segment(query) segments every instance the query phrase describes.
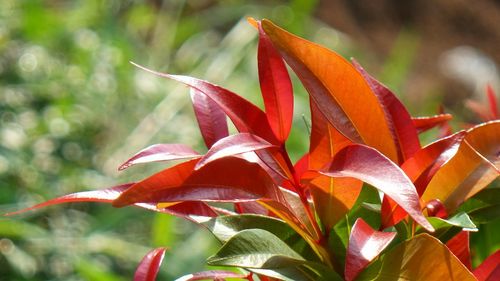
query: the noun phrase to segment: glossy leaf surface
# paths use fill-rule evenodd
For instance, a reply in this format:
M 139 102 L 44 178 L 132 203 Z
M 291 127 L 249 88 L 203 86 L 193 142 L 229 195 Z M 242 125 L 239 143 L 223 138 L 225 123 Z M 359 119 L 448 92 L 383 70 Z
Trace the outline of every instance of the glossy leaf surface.
M 473 271 L 475 276 L 476 276 L 477 280 L 482 281 L 492 281 L 499 280 L 500 278 L 500 250 L 497 250 L 496 252 L 489 256 L 486 260 Z
M 433 232 L 433 228 L 423 215 L 421 209 L 418 195 L 414 186 L 410 180 L 400 168 L 386 157 L 374 149 L 363 145 L 354 144 L 347 147 L 342 150 L 337 154 L 328 168 L 322 173 L 329 176 L 336 177 L 353 177 L 361 180 L 371 185 L 381 191 L 388 196 L 404 209 L 416 222 L 428 230 Z
M 279 143 L 275 137 L 270 127 L 265 113 L 260 109 L 248 101 L 232 92 L 221 87 L 205 81 L 191 77 L 178 75 L 173 75 L 157 72 L 136 64 L 131 63 L 144 70 L 161 77 L 172 79 L 185 84 L 190 87 L 206 95 L 214 101 L 225 113 L 229 117 L 240 132 L 248 132 L 259 136 L 271 143 L 275 144 Z
M 241 158 L 228 157 L 213 161 L 195 172 L 196 159 L 164 170 L 132 186 L 118 197 L 113 203 L 117 208 L 135 203 L 153 203 L 187 201 L 208 201 L 237 202 L 252 201 L 263 198 L 281 201 L 279 192 L 272 180 L 258 164 L 250 163 Z
M 377 98 L 363 78 L 349 62 L 334 52 L 323 47 L 293 35 L 275 25 L 270 21 L 262 20 L 262 28 L 290 66 L 301 80 L 313 101 L 328 121 L 344 135 L 354 142 L 367 144 L 375 148 L 393 160 L 397 161 L 397 149 L 392 136 L 382 109 Z
M 362 74 L 372 90 L 378 98 L 381 104 L 393 138 L 398 148 L 398 153 L 399 163 L 402 163 L 414 155 L 420 148 L 420 144 L 416 128 L 415 127 L 410 115 L 402 103 L 398 99 L 389 89 L 367 73 L 359 63 L 353 59 L 352 61 L 357 70 Z
M 472 274 L 448 249 L 448 248 L 437 239 L 427 234 L 421 234 L 413 238 L 398 245 L 387 252 L 374 262 L 363 272 L 359 275 L 357 280 L 379 280 L 384 281 L 401 280 L 424 281 L 435 281 L 452 280 L 471 281 L 476 280 Z
M 166 250 L 165 248 L 158 248 L 151 251 L 143 258 L 138 267 L 135 273 L 134 277 L 134 281 L 155 281 L 161 264 L 163 260 Z
M 500 152 L 500 121 L 495 121 L 480 125 L 469 130 L 456 155 L 439 170 L 432 179 L 422 197 L 425 202 L 434 199 L 441 200 L 449 213 L 453 212 L 456 208 L 466 200 L 484 188 L 491 182 L 499 176 L 500 159 L 498 156 Z
M 291 81 L 284 63 L 278 52 L 274 47 L 268 37 L 264 32 L 259 23 L 258 66 L 260 86 L 264 101 L 267 119 L 276 137 L 280 142 L 284 143 L 288 137 L 291 128 L 293 116 L 293 91 Z
M 334 178 L 321 175 L 319 175 L 311 181 L 307 183 L 314 201 L 316 210 L 321 221 L 328 231 L 352 208 L 361 190 L 362 181 L 352 178 Z M 319 170 L 329 163 L 340 150 L 348 145 L 353 143 L 340 133 L 331 125 L 327 121 L 322 115 L 315 104 L 311 101 L 311 114 L 312 124 L 310 140 L 311 143 L 309 153 L 309 169 L 315 170 Z
M 439 140 L 433 143 L 428 145 L 419 151 L 412 157 L 403 163 L 401 167 L 404 172 L 415 185 L 415 186 L 420 197 L 425 190 L 428 184 L 437 171 L 454 156 L 457 152 L 461 142 L 465 136 L 465 132 L 460 132 L 450 136 Z M 394 225 L 403 219 L 408 214 L 390 198 L 384 198 L 382 205 L 382 224 L 384 228 Z
M 174 281 L 187 281 L 208 280 L 226 280 L 226 278 L 231 278 L 246 279 L 247 275 L 230 271 L 216 270 L 209 270 L 211 271 L 206 271 L 189 274 L 179 278 Z
M 224 157 L 237 155 L 244 153 L 263 149 L 272 147 L 274 146 L 263 139 L 257 136 L 247 133 L 241 133 L 239 134 L 231 135 L 221 139 L 216 142 L 209 150 L 199 161 L 196 165 L 195 169 L 199 169 L 205 165 L 210 162 Z
M 359 218 L 354 224 L 351 231 L 347 251 L 345 269 L 345 279 L 348 281 L 354 280 L 359 273 L 384 250 L 394 238 L 397 233 L 395 232 L 382 232 L 372 229 L 363 219 Z
M 202 136 L 207 148 L 210 148 L 216 141 L 229 135 L 226 117 L 226 115 L 219 105 L 209 97 L 196 89 L 192 88 L 191 91 L 191 98 L 194 111 Z
M 500 188 L 488 188 L 481 191 L 461 205 L 458 211 L 468 212 L 467 213 L 475 223 L 479 223 L 481 224 L 490 222 L 500 217 Z
M 442 125 L 452 119 L 452 115 L 450 114 L 439 114 L 437 115 L 425 117 L 416 117 L 412 118 L 413 123 L 418 133 L 421 133 Z
M 119 167 L 119 170 L 123 170 L 133 165 L 143 163 L 156 162 L 163 161 L 176 160 L 190 158 L 196 158 L 201 157 L 201 155 L 186 145 L 182 144 L 156 144 L 148 147 L 142 150 L 129 159 Z

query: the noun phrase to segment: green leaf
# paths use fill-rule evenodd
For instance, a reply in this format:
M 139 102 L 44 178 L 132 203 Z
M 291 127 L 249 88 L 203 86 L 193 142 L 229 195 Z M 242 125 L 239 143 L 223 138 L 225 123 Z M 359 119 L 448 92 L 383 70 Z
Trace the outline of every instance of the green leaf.
M 248 214 L 244 214 L 240 215 L 235 215 L 218 217 L 202 223 L 206 227 L 222 242 L 225 243 L 232 237 L 243 230 L 252 229 L 261 229 L 269 232 L 280 238 L 284 242 L 291 248 L 309 261 L 319 261 L 317 256 L 304 239 L 282 220 L 260 215 Z
M 440 241 L 446 242 L 456 234 L 462 230 L 473 231 L 478 231 L 476 226 L 465 212 L 461 212 L 448 219 L 443 219 L 436 217 L 428 217 L 429 222 L 433 225 L 436 231 L 432 235 L 442 240 Z M 421 229 L 416 232 L 421 233 L 426 230 Z
M 210 257 L 207 261 L 209 265 L 233 266 L 254 269 L 258 272 L 270 276 L 276 276 L 281 275 L 296 280 L 341 280 L 337 274 L 320 264 L 307 261 L 301 256 L 275 235 L 265 230 L 259 229 L 248 229 L 239 232 L 227 241 L 216 254 Z M 258 269 L 267 269 L 264 271 Z
M 468 213 L 473 222 L 479 224 L 483 224 L 488 223 L 500 217 L 500 188 L 489 188 L 483 190 L 473 197 L 464 202 L 458 210 Z
M 427 234 L 422 234 L 416 236 L 409 240 L 402 243 L 385 253 L 358 276 L 357 280 L 372 280 L 394 281 L 398 280 L 427 281 L 459 280 L 463 281 L 470 280 L 476 280 L 472 274 L 448 249 L 448 248 L 437 239 Z

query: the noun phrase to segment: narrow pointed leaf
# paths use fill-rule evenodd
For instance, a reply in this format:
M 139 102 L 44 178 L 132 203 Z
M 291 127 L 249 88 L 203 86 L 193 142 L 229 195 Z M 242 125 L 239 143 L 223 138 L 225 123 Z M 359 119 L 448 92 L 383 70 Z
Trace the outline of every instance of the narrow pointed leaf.
M 355 67 L 363 76 L 379 100 L 381 104 L 393 138 L 398 148 L 399 163 L 402 163 L 414 155 L 420 148 L 420 144 L 417 132 L 410 115 L 404 106 L 392 92 L 385 86 L 378 81 L 365 71 L 363 67 L 359 63 L 353 59 L 352 62 Z
M 182 144 L 156 144 L 148 147 L 142 150 L 129 159 L 119 167 L 119 170 L 123 170 L 131 166 L 136 164 L 154 162 L 174 160 L 184 159 L 191 158 L 196 158 L 201 157 L 201 155 L 186 145 Z
M 351 209 L 361 191 L 362 181 L 352 178 L 334 178 L 321 175 L 319 175 L 308 183 L 315 206 L 317 212 L 322 224 L 326 227 L 327 232 Z M 309 156 L 309 169 L 316 170 L 320 170 L 343 148 L 353 143 L 341 134 L 331 125 L 327 121 L 318 110 L 316 105 L 311 102 L 311 114 L 312 124 Z
M 201 133 L 207 148 L 210 148 L 216 141 L 229 135 L 226 117 L 226 115 L 219 105 L 209 97 L 196 89 L 192 88 L 191 91 L 191 98 L 194 111 Z
M 227 157 L 213 161 L 195 172 L 196 159 L 164 170 L 132 186 L 118 197 L 112 204 L 117 207 L 121 207 L 135 203 L 154 203 L 188 201 L 207 201 L 236 202 L 253 201 L 258 199 L 267 198 L 280 201 L 281 197 L 277 188 L 270 177 L 259 165 L 247 162 L 243 159 L 231 157 Z
M 363 219 L 358 218 L 353 226 L 350 236 L 347 251 L 345 270 L 345 279 L 348 281 L 354 280 L 359 273 L 384 250 L 394 238 L 397 233 L 395 232 L 382 232 L 372 229 Z
M 446 243 L 446 245 L 453 254 L 471 271 L 471 263 L 469 233 L 468 231 L 461 231 Z
M 439 239 L 444 242 L 446 242 L 463 230 L 476 232 L 478 230 L 475 224 L 472 222 L 467 214 L 462 212 L 457 214 L 450 218 L 446 219 L 435 217 L 429 217 L 428 219 L 435 229 L 433 236 Z M 425 230 L 421 229 L 417 229 L 417 233 L 421 233 Z
M 420 234 L 408 240 L 391 249 L 374 262 L 364 271 L 359 275 L 357 280 L 401 280 L 424 281 L 438 281 L 449 280 L 472 281 L 476 280 L 472 273 L 450 252 L 448 248 L 437 239 L 427 234 Z
M 209 270 L 211 271 L 206 271 L 189 274 L 181 277 L 175 280 L 176 281 L 187 281 L 208 280 L 226 280 L 226 278 L 231 278 L 246 279 L 247 275 L 230 271 L 216 270 Z
M 155 281 L 157 275 L 159 271 L 159 268 L 163 260 L 167 248 L 158 248 L 151 251 L 143 258 L 138 267 L 135 273 L 134 277 L 134 281 Z
M 371 185 L 381 191 L 392 199 L 399 205 L 419 224 L 431 232 L 434 230 L 422 213 L 418 195 L 414 186 L 410 180 L 402 170 L 394 163 L 375 149 L 363 145 L 355 144 L 346 147 L 337 154 L 327 170 L 321 173 L 333 177 L 353 177 L 363 181 Z
M 500 278 L 500 250 L 497 250 L 496 252 L 491 255 L 480 265 L 476 268 L 473 272 L 478 281 L 492 281 L 499 280 Z
M 55 198 L 28 208 L 6 214 L 6 216 L 14 215 L 36 209 L 64 203 L 83 202 L 98 202 L 111 203 L 115 199 L 122 193 L 127 189 L 135 183 L 128 183 L 117 186 L 109 188 L 98 190 L 79 192 L 66 195 Z
M 293 115 L 293 91 L 291 82 L 285 65 L 277 50 L 273 47 L 272 43 L 262 29 L 259 22 L 258 68 L 259 72 L 259 79 L 268 121 L 276 137 L 280 142 L 284 143 L 288 137 L 291 128 Z
M 267 20 L 262 20 L 262 28 L 290 66 L 301 80 L 312 99 L 326 119 L 340 132 L 354 142 L 367 144 L 375 148 L 391 159 L 397 162 L 397 150 L 381 106 L 377 98 L 361 75 L 351 64 L 335 52 L 291 34 Z
M 192 77 L 162 73 L 151 70 L 139 65 L 132 63 L 134 65 L 142 69 L 158 76 L 178 81 L 206 95 L 214 101 L 225 113 L 233 122 L 238 131 L 251 133 L 259 136 L 271 143 L 275 144 L 279 143 L 275 137 L 270 127 L 265 113 L 260 109 L 248 101 L 232 92 L 214 84 L 198 79 Z
M 255 151 L 267 148 L 273 147 L 274 146 L 263 139 L 257 136 L 247 133 L 239 133 L 241 134 L 232 135 L 228 136 L 217 141 L 209 150 L 199 161 L 194 169 L 199 169 L 214 160 L 229 156 L 232 156 L 252 151 Z
M 426 146 L 405 162 L 401 167 L 404 172 L 415 185 L 419 196 L 423 194 L 427 186 L 436 172 L 456 154 L 461 143 L 465 136 L 465 132 L 460 132 L 450 136 L 439 140 Z M 390 198 L 384 197 L 382 205 L 382 210 L 381 214 L 382 218 L 382 226 L 386 228 L 394 225 L 407 216 L 406 212 Z
M 491 115 L 492 119 L 490 120 L 500 119 L 500 115 L 498 110 L 497 99 L 497 98 L 491 84 L 488 84 L 487 87 L 487 92 L 488 102 L 490 107 Z
M 419 134 L 429 130 L 435 127 L 440 126 L 452 119 L 452 115 L 450 114 L 440 114 L 438 115 L 426 117 L 413 117 L 412 119 L 413 123 Z
M 425 202 L 435 199 L 439 199 L 446 207 L 448 213 L 452 213 L 461 204 L 466 200 L 484 188 L 499 176 L 500 159 L 499 155 L 500 151 L 500 121 L 493 121 L 474 127 L 468 131 L 464 142 L 462 142 L 456 155 L 439 170 L 432 179 L 422 197 Z

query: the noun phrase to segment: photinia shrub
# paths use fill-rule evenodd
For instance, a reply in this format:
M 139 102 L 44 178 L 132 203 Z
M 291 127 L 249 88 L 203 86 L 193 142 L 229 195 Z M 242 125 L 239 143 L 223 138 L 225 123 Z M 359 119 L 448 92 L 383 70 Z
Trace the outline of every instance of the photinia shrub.
M 177 280 L 192 280 L 237 278 L 249 280 L 500 280 L 500 256 L 498 250 L 476 269 L 470 267 L 469 232 L 478 230 L 477 225 L 497 219 L 500 188 L 486 188 L 500 175 L 500 124 L 492 88 L 487 89 L 493 106 L 489 121 L 452 134 L 448 132 L 430 144 L 421 146 L 419 134 L 434 127 L 444 126 L 452 115 L 413 118 L 392 92 L 369 74 L 355 61 L 349 62 L 330 50 L 289 33 L 267 20 L 257 21 L 250 19 L 250 23 L 259 31 L 258 66 L 260 85 L 265 107 L 264 111 L 229 90 L 196 78 L 156 72 L 135 64 L 139 68 L 159 76 L 177 81 L 189 87 L 196 118 L 208 151 L 203 155 L 182 144 L 155 144 L 139 152 L 120 166 L 120 170 L 142 163 L 175 160 L 182 160 L 180 164 L 165 169 L 140 181 L 100 190 L 75 193 L 50 200 L 19 212 L 61 203 L 86 201 L 111 203 L 115 207 L 135 206 L 188 219 L 210 230 L 223 245 L 207 262 L 211 265 L 235 267 L 240 271 L 215 270 L 190 274 Z M 293 89 L 285 63 L 295 72 L 310 96 L 311 126 L 309 151 L 296 163 L 292 163 L 285 146 L 292 125 L 293 109 Z M 158 248 L 148 253 L 138 267 L 134 280 L 155 280 L 166 249 Z M 233 123 L 239 133 L 229 135 L 227 118 Z M 234 208 L 224 209 L 212 202 L 230 202 Z

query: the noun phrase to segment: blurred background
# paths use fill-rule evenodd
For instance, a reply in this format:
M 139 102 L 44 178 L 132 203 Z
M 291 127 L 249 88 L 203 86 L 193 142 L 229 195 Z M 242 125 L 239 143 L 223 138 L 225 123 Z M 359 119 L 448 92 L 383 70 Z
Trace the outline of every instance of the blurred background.
M 440 105 L 455 116 L 452 126 L 459 130 L 466 123 L 479 123 L 479 118 L 466 108 L 467 100 L 485 105 L 485 84 L 490 83 L 499 93 L 500 33 L 500 1 L 476 0 L 472 6 L 470 1 L 324 0 L 261 1 L 225 0 L 114 1 L 2 0 L 0 4 L 0 213 L 16 210 L 57 196 L 77 191 L 102 188 L 142 178 L 166 166 L 158 163 L 140 166 L 118 173 L 116 167 L 137 151 L 154 143 L 185 143 L 204 153 L 202 140 L 196 125 L 186 88 L 135 69 L 128 61 L 133 61 L 164 72 L 190 75 L 217 83 L 240 94 L 258 105 L 262 105 L 257 77 L 256 58 L 257 33 L 246 21 L 245 17 L 268 18 L 296 34 L 335 50 L 347 58 L 354 57 L 372 74 L 396 92 L 414 116 L 437 114 Z M 170 247 L 158 280 L 172 280 L 185 274 L 203 269 L 205 258 L 215 251 L 217 243 L 208 232 L 182 220 L 133 208 L 115 209 L 108 205 L 80 203 L 47 208 L 9 218 L 0 218 L 0 280 L 130 280 L 137 264 L 149 249 L 159 246 Z M 295 159 L 306 150 L 308 138 L 302 115 L 308 115 L 307 97 L 294 76 L 296 97 L 295 126 L 288 145 Z M 500 247 L 498 220 L 473 237 L 474 265 Z M 430 132 L 422 141 L 427 144 L 438 132 Z

